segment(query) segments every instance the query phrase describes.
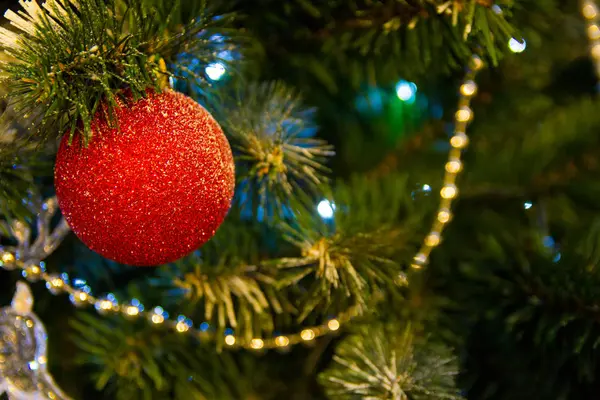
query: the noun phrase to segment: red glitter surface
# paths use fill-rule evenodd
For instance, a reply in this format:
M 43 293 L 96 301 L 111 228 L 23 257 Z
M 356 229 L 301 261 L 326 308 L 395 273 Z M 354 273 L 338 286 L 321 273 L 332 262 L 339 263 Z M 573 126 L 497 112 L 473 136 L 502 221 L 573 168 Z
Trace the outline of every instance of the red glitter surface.
M 116 110 L 120 129 L 110 128 L 103 120 L 92 123 L 93 137 L 88 147 L 84 149 L 79 138 L 75 138 L 72 145 L 68 145 L 68 134 L 63 138 L 58 153 L 55 168 L 55 186 L 59 204 L 65 218 L 76 235 L 91 249 L 105 257 L 123 264 L 142 266 L 152 266 L 174 261 L 195 250 L 211 238 L 227 214 L 234 191 L 234 166 L 231 148 L 219 125 L 204 108 L 184 95 L 169 90 L 160 94 L 151 93 L 145 98 Z

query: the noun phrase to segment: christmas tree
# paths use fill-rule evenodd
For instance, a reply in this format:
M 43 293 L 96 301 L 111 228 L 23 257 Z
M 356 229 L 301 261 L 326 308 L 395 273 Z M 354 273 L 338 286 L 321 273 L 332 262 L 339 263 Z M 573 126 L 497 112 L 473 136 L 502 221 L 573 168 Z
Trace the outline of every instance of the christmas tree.
M 597 196 L 600 142 L 596 92 L 600 69 L 600 12 L 594 0 L 286 0 L 17 0 L 1 2 L 6 15 L 0 29 L 2 112 L 0 135 L 0 394 L 9 399 L 316 399 L 471 400 L 596 399 L 600 390 L 600 222 Z

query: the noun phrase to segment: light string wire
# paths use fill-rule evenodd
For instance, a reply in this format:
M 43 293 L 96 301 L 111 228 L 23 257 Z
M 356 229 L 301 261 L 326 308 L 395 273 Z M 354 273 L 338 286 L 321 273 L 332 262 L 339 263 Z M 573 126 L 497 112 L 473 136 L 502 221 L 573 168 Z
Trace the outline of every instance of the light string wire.
M 100 298 L 92 295 L 89 286 L 78 287 L 71 285 L 66 274 L 50 274 L 46 272 L 43 260 L 55 250 L 70 230 L 63 217 L 54 231 L 50 231 L 50 221 L 58 209 L 56 198 L 51 198 L 44 202 L 38 215 L 36 240 L 31 244 L 31 231 L 27 225 L 18 221 L 8 228 L 19 244 L 14 248 L 0 248 L 0 266 L 7 270 L 20 269 L 24 278 L 32 282 L 43 280 L 47 288 L 54 296 L 63 293 L 68 294 L 71 301 L 76 307 L 93 306 L 100 315 L 119 314 L 130 320 L 144 318 L 148 320 L 152 325 L 165 327 L 181 334 L 191 334 L 202 340 L 216 340 L 216 333 L 210 331 L 206 322 L 202 324 L 200 329 L 195 328 L 191 319 L 181 315 L 173 320 L 160 305 L 148 311 L 136 298 L 120 305 L 113 294 Z M 477 91 L 477 86 L 474 80 L 478 72 L 483 68 L 484 64 L 480 57 L 474 55 L 471 59 L 464 79 L 460 87 L 458 107 L 454 117 L 455 127 L 453 135 L 450 139 L 450 149 L 445 167 L 445 171 L 436 218 L 418 253 L 413 259 L 412 268 L 420 269 L 427 264 L 431 251 L 441 243 L 443 229 L 452 220 L 451 204 L 458 195 L 456 180 L 463 168 L 461 160 L 461 156 L 469 141 L 465 130 L 474 116 L 470 106 L 473 97 Z M 256 337 L 249 340 L 231 333 L 224 337 L 225 347 L 255 350 L 285 348 L 292 345 L 311 342 L 317 338 L 334 333 L 359 314 L 355 308 L 351 309 L 320 325 L 305 328 L 301 331 L 296 333 L 265 338 Z M 406 275 L 402 274 L 397 283 L 403 285 L 407 284 Z
M 595 0 L 581 0 L 581 12 L 587 23 L 586 31 L 589 42 L 590 54 L 593 61 L 596 76 L 600 78 L 600 28 L 599 24 L 600 14 Z

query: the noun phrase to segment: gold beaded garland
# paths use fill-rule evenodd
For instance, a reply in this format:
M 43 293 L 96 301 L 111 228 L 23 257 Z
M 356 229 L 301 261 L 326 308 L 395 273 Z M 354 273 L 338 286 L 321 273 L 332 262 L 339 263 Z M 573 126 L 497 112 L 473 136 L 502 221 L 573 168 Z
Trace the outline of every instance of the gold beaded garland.
M 581 3 L 582 8 L 581 11 L 587 23 L 587 28 L 586 30 L 589 41 L 590 50 L 590 54 L 594 64 L 596 75 L 600 77 L 600 23 L 599 25 L 600 13 L 595 0 L 582 0 Z
M 457 177 L 464 167 L 461 160 L 462 150 L 467 146 L 469 141 L 465 132 L 468 124 L 473 118 L 473 112 L 470 106 L 472 97 L 477 93 L 478 87 L 474 80 L 477 73 L 483 68 L 484 64 L 479 56 L 475 55 L 472 58 L 464 80 L 459 90 L 460 97 L 458 110 L 455 114 L 455 126 L 454 133 L 450 140 L 451 149 L 445 168 L 444 182 L 440 192 L 440 202 L 435 220 L 418 253 L 413 259 L 412 269 L 420 269 L 427 264 L 431 250 L 441 243 L 441 236 L 445 226 L 452 220 L 451 206 L 452 202 L 458 195 L 458 189 L 455 183 Z

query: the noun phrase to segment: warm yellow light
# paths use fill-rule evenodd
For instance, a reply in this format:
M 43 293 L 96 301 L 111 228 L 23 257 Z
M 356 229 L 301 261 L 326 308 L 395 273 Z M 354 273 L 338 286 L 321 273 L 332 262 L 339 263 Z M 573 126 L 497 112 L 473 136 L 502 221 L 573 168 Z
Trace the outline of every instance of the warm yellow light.
M 444 223 L 444 224 L 449 222 L 452 216 L 450 211 L 447 209 L 443 209 L 439 211 L 438 214 L 437 218 L 439 222 Z
M 600 44 L 596 44 L 592 47 L 591 51 L 592 57 L 596 59 L 600 58 Z
M 473 81 L 466 81 L 460 88 L 460 93 L 465 96 L 473 96 L 477 91 L 477 86 L 475 82 Z
M 279 347 L 284 347 L 288 346 L 290 341 L 289 340 L 287 337 L 283 336 L 278 336 L 275 340 L 275 344 Z
M 176 330 L 181 333 L 187 332 L 189 329 L 189 328 L 188 324 L 183 321 L 179 321 L 176 325 Z
M 111 301 L 107 300 L 101 300 L 98 305 L 98 306 L 101 310 L 108 311 L 112 309 L 113 307 L 113 305 Z
M 414 258 L 414 263 L 412 266 L 412 268 L 416 269 L 420 269 L 427 261 L 427 256 L 423 253 L 418 253 Z
M 60 278 L 55 278 L 57 277 L 53 278 L 52 278 L 49 283 L 54 288 L 59 289 L 64 287 L 64 281 Z
M 225 338 L 225 343 L 230 346 L 233 346 L 236 342 L 236 340 L 234 336 L 232 335 L 227 335 Z
M 315 337 L 315 332 L 311 329 L 306 329 L 301 332 L 301 338 L 306 341 L 310 341 L 314 339 Z
M 462 122 L 467 122 L 471 120 L 472 116 L 472 112 L 470 108 L 466 106 L 464 106 L 456 112 L 455 117 L 457 121 Z
M 262 339 L 256 338 L 254 339 L 252 339 L 250 344 L 251 348 L 258 350 L 258 349 L 262 349 L 264 346 L 264 342 Z
M 460 160 L 452 160 L 447 163 L 446 164 L 445 168 L 447 172 L 452 173 L 456 173 L 460 172 L 462 168 L 462 164 Z
M 600 39 L 600 29 L 597 24 L 593 24 L 589 26 L 587 30 L 588 34 L 588 37 L 593 40 L 595 40 Z
M 337 331 L 340 327 L 340 323 L 338 320 L 334 319 L 333 319 L 328 322 L 328 328 L 332 331 Z
M 589 19 L 593 19 L 597 17 L 598 11 L 596 5 L 592 2 L 591 1 L 587 1 L 582 10 L 582 12 L 585 18 Z
M 468 145 L 468 141 L 469 141 L 467 136 L 465 133 L 459 132 L 454 135 L 450 140 L 451 146 L 458 149 L 462 149 L 464 148 Z
M 456 186 L 452 185 L 447 185 L 442 188 L 442 189 L 440 193 L 443 199 L 452 199 L 456 197 L 458 193 Z
M 84 302 L 85 300 L 86 302 L 89 297 L 90 296 L 86 293 L 82 291 L 80 291 L 77 295 L 80 301 Z
M 15 257 L 12 253 L 8 252 L 4 252 L 1 257 L 2 263 L 5 264 L 10 264 L 14 262 L 15 261 Z
M 440 234 L 436 232 L 432 232 L 427 236 L 425 240 L 425 244 L 430 247 L 434 247 L 440 244 L 441 238 Z
M 472 66 L 473 70 L 478 71 L 482 69 L 484 65 L 484 64 L 481 58 L 480 57 L 475 55 L 475 56 L 472 57 Z
M 162 324 L 165 320 L 164 316 L 160 314 L 153 314 L 151 318 L 151 321 L 155 324 Z
M 126 314 L 130 316 L 135 316 L 139 315 L 139 311 L 140 312 L 138 308 L 134 306 L 127 306 L 125 312 L 126 310 Z

